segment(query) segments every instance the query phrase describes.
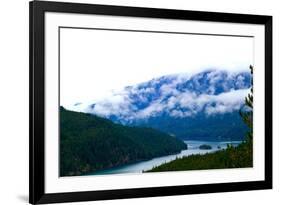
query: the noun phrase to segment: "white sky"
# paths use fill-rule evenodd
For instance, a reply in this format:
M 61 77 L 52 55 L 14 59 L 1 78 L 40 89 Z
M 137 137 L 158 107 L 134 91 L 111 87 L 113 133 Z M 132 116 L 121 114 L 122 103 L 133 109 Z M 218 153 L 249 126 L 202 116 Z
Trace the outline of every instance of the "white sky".
M 152 78 L 175 73 L 194 73 L 199 72 L 208 68 L 214 68 L 234 71 L 247 70 L 249 65 L 253 63 L 254 38 L 198 35 L 167 34 L 135 32 L 113 31 L 88 30 L 80 29 L 61 29 L 61 40 L 60 95 L 61 105 L 66 106 L 79 102 L 94 102 L 106 96 L 113 90 L 120 89 L 125 86 L 132 85 L 152 79 Z

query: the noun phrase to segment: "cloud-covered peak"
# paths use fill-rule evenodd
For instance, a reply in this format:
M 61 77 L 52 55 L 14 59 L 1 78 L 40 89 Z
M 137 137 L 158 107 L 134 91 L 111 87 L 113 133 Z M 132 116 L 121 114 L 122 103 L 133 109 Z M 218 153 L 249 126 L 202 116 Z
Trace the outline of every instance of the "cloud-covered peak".
M 170 75 L 152 79 L 152 80 L 135 85 L 125 87 L 123 90 L 112 93 L 112 95 L 99 101 L 88 104 L 79 104 L 75 106 L 75 110 L 96 114 L 123 123 L 129 123 L 140 120 L 144 120 L 151 117 L 164 116 L 169 116 L 175 118 L 193 117 L 199 113 L 208 116 L 219 114 L 230 113 L 239 109 L 243 103 L 245 97 L 249 91 L 250 86 L 251 76 L 249 72 L 230 72 L 213 69 L 208 70 L 192 75 L 188 75 L 184 73 Z

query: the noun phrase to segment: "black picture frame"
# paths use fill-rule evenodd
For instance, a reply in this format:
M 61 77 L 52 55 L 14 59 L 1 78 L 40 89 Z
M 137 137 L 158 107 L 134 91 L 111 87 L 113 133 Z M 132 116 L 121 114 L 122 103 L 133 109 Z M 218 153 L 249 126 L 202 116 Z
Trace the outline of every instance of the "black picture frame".
M 64 202 L 87 201 L 95 200 L 116 199 L 144 197 L 207 193 L 268 189 L 272 188 L 272 16 L 239 14 L 193 11 L 162 9 L 101 5 L 70 3 L 38 1 L 32 1 L 29 6 L 30 16 L 29 22 L 30 26 L 29 36 L 30 48 L 30 54 L 29 58 L 30 64 L 30 71 L 29 75 L 30 79 L 30 96 L 29 119 L 30 125 L 29 162 L 29 202 L 32 204 L 38 204 Z M 45 63 L 44 42 L 45 41 L 44 16 L 45 12 L 55 12 L 85 14 L 95 14 L 117 16 L 143 17 L 169 19 L 196 20 L 214 22 L 256 24 L 265 25 L 265 125 L 265 180 L 261 181 L 254 181 L 227 183 L 191 185 L 160 187 L 111 190 L 101 191 L 89 191 L 65 193 L 45 193 L 45 164 L 44 160 L 45 150 L 44 142 L 45 118 L 45 72 L 44 67 Z

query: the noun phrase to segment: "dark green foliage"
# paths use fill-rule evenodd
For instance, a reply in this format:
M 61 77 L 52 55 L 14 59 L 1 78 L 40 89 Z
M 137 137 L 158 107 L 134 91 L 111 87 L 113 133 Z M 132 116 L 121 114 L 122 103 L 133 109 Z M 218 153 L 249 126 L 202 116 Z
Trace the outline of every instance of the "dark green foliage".
M 215 152 L 202 155 L 198 154 L 199 155 L 193 155 L 174 160 L 168 163 L 161 165 L 150 170 L 147 172 L 153 172 L 174 171 L 195 170 L 214 169 L 233 168 L 252 167 L 253 165 L 252 154 L 252 150 L 248 147 L 247 143 L 243 143 L 236 147 L 230 146 L 226 149 Z
M 205 144 L 202 145 L 201 146 L 200 144 L 199 149 L 208 150 L 212 149 L 212 146 Z
M 109 120 L 103 118 L 88 114 L 69 111 L 61 107 L 60 112 L 60 176 L 80 175 L 95 171 L 129 163 L 130 163 L 179 152 L 183 149 L 187 148 L 185 143 L 167 134 L 150 128 L 132 127 L 125 126 L 113 123 Z
M 163 116 L 160 118 L 151 118 L 145 123 L 139 125 L 149 126 L 167 133 L 172 133 L 177 137 L 183 140 L 191 140 L 214 141 L 236 141 L 245 140 L 245 134 L 248 129 L 241 118 L 238 112 L 234 112 L 230 113 L 226 113 L 222 115 L 220 114 L 207 116 L 206 114 L 202 113 L 197 115 L 193 117 L 181 118 L 175 118 L 171 120 L 169 116 Z
M 239 113 L 242 119 L 249 129 L 248 133 L 247 131 L 246 139 L 250 146 L 251 144 L 252 146 L 253 134 L 253 80 L 251 80 L 251 84 L 252 86 L 250 92 L 246 98 L 245 96 L 245 104 L 242 108 Z M 253 74 L 253 68 L 254 67 L 250 66 L 251 74 Z

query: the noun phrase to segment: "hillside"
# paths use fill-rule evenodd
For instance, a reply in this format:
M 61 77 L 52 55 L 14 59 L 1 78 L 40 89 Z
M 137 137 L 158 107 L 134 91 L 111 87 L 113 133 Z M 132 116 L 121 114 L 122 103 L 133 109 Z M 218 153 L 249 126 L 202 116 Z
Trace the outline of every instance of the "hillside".
M 62 107 L 60 109 L 60 176 L 64 176 L 81 175 L 96 171 L 116 166 L 153 158 L 154 157 L 180 152 L 182 150 L 187 148 L 185 143 L 169 135 L 151 128 L 135 127 L 126 126 L 114 123 L 109 120 L 94 115 L 70 111 L 67 110 Z
M 179 118 L 174 118 L 173 120 L 168 116 L 156 117 L 152 117 L 148 119 L 144 122 L 140 122 L 133 124 L 136 125 L 148 126 L 174 135 L 183 140 L 221 141 L 241 141 L 245 140 L 245 136 L 247 129 L 240 116 L 238 111 L 230 113 L 226 113 L 222 115 L 216 115 L 208 116 L 201 114 L 199 114 L 193 117 Z

